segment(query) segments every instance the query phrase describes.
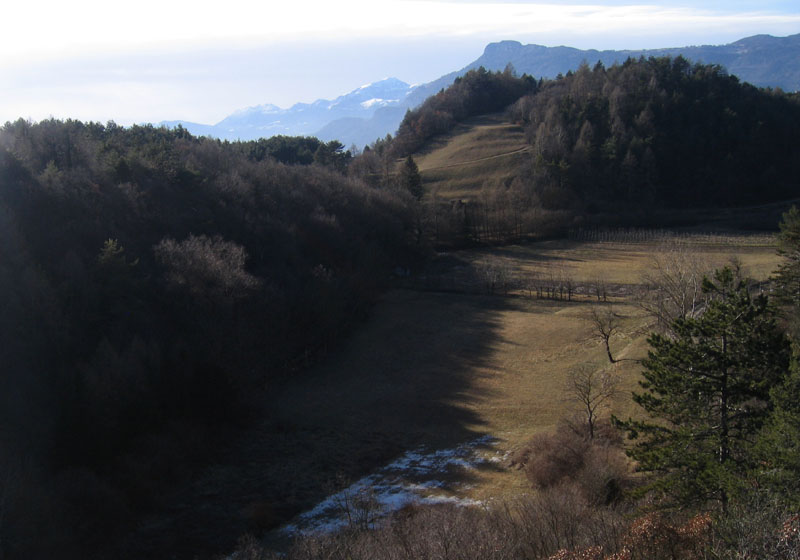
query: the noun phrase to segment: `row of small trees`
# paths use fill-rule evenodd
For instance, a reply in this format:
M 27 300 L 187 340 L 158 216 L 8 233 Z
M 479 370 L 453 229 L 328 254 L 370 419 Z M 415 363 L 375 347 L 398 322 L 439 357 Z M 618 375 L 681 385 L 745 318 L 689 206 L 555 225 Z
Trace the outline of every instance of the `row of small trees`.
M 551 266 L 539 271 L 516 272 L 507 260 L 498 257 L 478 264 L 475 271 L 479 282 L 486 293 L 508 295 L 513 291 L 528 298 L 572 301 L 576 295 L 581 294 L 599 302 L 608 302 L 613 287 L 603 278 L 598 276 L 586 282 L 579 281 L 567 266 Z

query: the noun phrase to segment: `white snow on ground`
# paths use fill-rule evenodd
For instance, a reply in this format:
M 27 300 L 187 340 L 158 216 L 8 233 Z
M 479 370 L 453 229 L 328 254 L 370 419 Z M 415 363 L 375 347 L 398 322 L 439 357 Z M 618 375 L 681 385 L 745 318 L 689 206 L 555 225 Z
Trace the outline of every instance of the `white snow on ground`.
M 491 450 L 497 439 L 488 434 L 453 448 L 429 451 L 422 447 L 408 452 L 393 462 L 374 473 L 359 480 L 344 490 L 330 496 L 309 511 L 298 516 L 294 522 L 281 528 L 283 532 L 292 536 L 306 534 L 332 532 L 349 526 L 370 527 L 379 519 L 409 504 L 427 504 L 450 503 L 465 506 L 480 506 L 481 502 L 456 496 L 452 492 L 458 489 L 458 484 L 439 479 L 456 469 L 473 469 L 479 466 L 497 462 L 499 452 Z

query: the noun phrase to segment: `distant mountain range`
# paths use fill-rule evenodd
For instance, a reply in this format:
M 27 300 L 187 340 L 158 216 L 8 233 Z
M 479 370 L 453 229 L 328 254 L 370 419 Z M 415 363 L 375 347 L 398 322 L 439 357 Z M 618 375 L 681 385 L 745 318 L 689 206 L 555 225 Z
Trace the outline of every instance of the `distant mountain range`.
M 407 98 L 415 88 L 397 78 L 387 78 L 376 82 L 362 86 L 333 100 L 320 99 L 311 103 L 298 103 L 287 109 L 268 104 L 238 110 L 215 125 L 208 125 L 182 121 L 166 121 L 159 123 L 171 127 L 181 125 L 195 135 L 206 135 L 229 140 L 248 140 L 277 135 L 304 136 L 313 135 L 325 140 L 338 139 L 349 145 L 353 143 L 362 146 L 396 129 L 407 108 L 418 103 Z M 381 115 L 390 115 L 389 119 L 382 119 Z
M 429 96 L 450 85 L 456 77 L 481 66 L 492 71 L 503 70 L 510 62 L 519 74 L 526 73 L 536 77 L 552 78 L 576 69 L 584 61 L 593 66 L 598 60 L 607 66 L 631 57 L 670 56 L 682 55 L 694 62 L 722 65 L 732 74 L 756 86 L 781 88 L 787 91 L 800 91 L 800 34 L 785 37 L 758 35 L 720 46 L 702 46 L 641 50 L 582 50 L 569 47 L 548 47 L 537 45 L 524 45 L 515 41 L 503 41 L 489 44 L 481 57 L 463 68 L 424 85 L 412 86 L 393 77 L 363 86 L 333 100 L 318 100 L 310 104 L 298 103 L 285 110 L 273 105 L 262 105 L 237 111 L 216 124 L 210 125 L 179 121 L 165 121 L 160 124 L 172 127 L 180 124 L 194 134 L 233 140 L 247 140 L 276 135 L 312 135 L 326 141 L 336 139 L 348 146 L 352 144 L 361 147 L 385 135 L 396 131 L 406 111 L 417 106 Z

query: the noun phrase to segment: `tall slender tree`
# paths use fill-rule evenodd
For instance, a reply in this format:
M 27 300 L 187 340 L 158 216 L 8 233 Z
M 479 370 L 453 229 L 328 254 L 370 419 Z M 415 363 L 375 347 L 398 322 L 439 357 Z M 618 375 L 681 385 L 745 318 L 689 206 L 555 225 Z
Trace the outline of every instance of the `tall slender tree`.
M 780 233 L 778 237 L 778 253 L 785 258 L 774 274 L 778 298 L 781 303 L 787 306 L 787 317 L 789 321 L 789 327 L 795 340 L 800 339 L 800 320 L 797 312 L 800 307 L 800 212 L 795 205 L 790 210 L 783 214 L 780 224 Z
M 417 200 L 421 199 L 424 193 L 424 189 L 422 183 L 422 179 L 417 165 L 412 156 L 409 155 L 406 159 L 402 166 L 400 176 L 401 183 Z
M 756 473 L 760 486 L 768 489 L 782 501 L 788 502 L 795 507 L 800 506 L 800 400 L 800 366 L 795 359 L 792 364 L 791 370 L 784 382 L 773 390 L 774 409 L 766 422 L 758 440 L 757 448 L 762 461 L 758 466 Z
M 794 346 L 795 355 L 789 372 L 783 384 L 775 388 L 772 395 L 774 408 L 762 431 L 758 446 L 763 461 L 757 473 L 761 485 L 767 488 L 782 501 L 790 502 L 796 508 L 800 503 L 800 358 L 798 354 L 800 342 L 800 211 L 794 206 L 782 216 L 778 241 L 778 253 L 785 258 L 774 275 L 779 301 L 784 304 L 783 314 L 787 321 Z

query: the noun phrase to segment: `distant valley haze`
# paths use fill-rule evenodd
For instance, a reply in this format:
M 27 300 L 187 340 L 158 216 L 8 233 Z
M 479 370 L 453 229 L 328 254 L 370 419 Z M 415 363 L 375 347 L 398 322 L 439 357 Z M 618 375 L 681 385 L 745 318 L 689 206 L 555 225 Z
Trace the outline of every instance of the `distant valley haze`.
M 166 3 L 149 0 L 121 5 L 88 0 L 66 3 L 35 1 L 14 3 L 4 9 L 7 21 L 13 21 L 0 38 L 0 122 L 18 119 L 69 118 L 123 124 L 170 121 L 215 124 L 244 108 L 271 104 L 283 108 L 320 99 L 332 100 L 363 85 L 392 76 L 408 84 L 426 84 L 478 60 L 487 44 L 504 40 L 550 46 L 566 45 L 581 49 L 647 49 L 696 45 L 720 45 L 758 34 L 785 36 L 800 32 L 800 5 L 793 1 L 734 2 L 662 0 L 647 4 L 617 0 L 558 2 L 409 0 L 325 2 L 260 3 L 234 0 L 221 4 L 180 0 Z

